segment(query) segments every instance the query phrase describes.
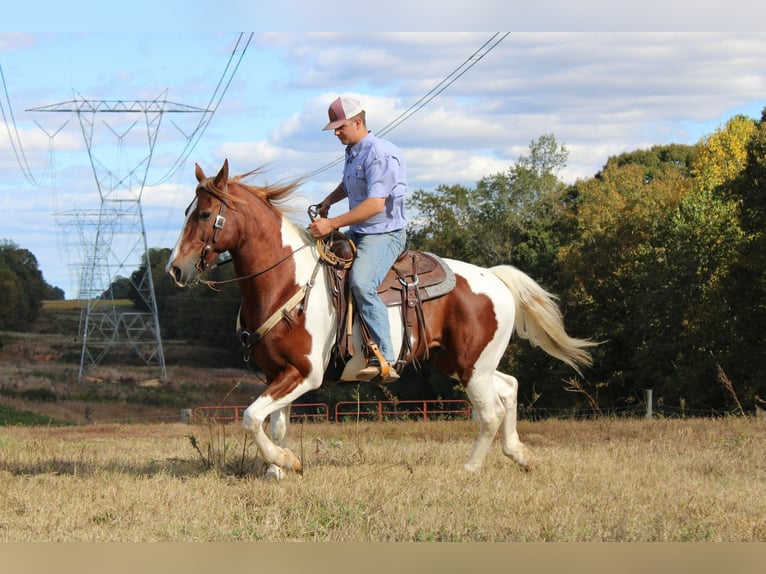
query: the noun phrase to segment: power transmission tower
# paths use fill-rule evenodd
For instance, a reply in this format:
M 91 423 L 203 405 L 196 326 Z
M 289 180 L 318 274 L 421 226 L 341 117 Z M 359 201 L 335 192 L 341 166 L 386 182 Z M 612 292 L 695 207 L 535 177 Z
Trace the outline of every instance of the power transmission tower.
M 163 116 L 169 114 L 211 114 L 211 110 L 188 106 L 163 100 L 92 100 L 78 98 L 69 101 L 36 108 L 27 111 L 76 113 L 79 122 L 100 198 L 100 208 L 96 210 L 81 210 L 70 213 L 82 247 L 79 275 L 78 296 L 82 303 L 79 334 L 82 341 L 79 381 L 111 351 L 121 348 L 132 350 L 148 365 L 158 365 L 160 380 L 167 380 L 162 342 L 141 201 Z M 135 305 L 125 305 L 122 301 L 131 292 L 137 295 Z

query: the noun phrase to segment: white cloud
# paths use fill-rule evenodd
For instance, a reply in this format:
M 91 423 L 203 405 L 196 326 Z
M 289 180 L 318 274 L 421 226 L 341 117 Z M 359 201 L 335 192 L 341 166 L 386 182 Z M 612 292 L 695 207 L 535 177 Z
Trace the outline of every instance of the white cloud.
M 266 165 L 265 181 L 271 182 L 315 172 L 342 156 L 343 148 L 331 133 L 322 131 L 330 101 L 339 94 L 357 95 L 368 110 L 368 124 L 376 133 L 427 96 L 434 98 L 386 136 L 405 151 L 411 187 L 431 189 L 442 183 L 472 185 L 485 176 L 508 169 L 540 135 L 551 134 L 569 149 L 569 163 L 561 175 L 566 181 L 593 176 L 611 155 L 659 144 L 693 143 L 738 112 L 759 118 L 766 101 L 766 33 L 512 33 L 466 71 L 469 59 L 494 33 L 360 33 L 272 33 L 256 35 L 201 139 L 172 178 L 144 192 L 145 217 L 151 241 L 173 242 L 195 184 L 193 162 L 214 173 L 227 157 L 235 174 Z M 74 116 L 25 112 L 31 108 L 71 99 L 75 93 L 94 98 L 154 98 L 165 92 L 169 101 L 201 107 L 218 105 L 211 97 L 231 57 L 237 34 L 70 34 L 20 35 L 1 33 L 0 58 L 24 152 L 34 175 L 41 175 L 49 155 L 50 137 L 67 119 L 70 123 L 55 136 L 55 190 L 34 187 L 25 179 L 0 123 L 0 203 L 17 207 L 18 219 L 2 233 L 38 254 L 46 277 L 54 282 L 66 272 L 42 236 L 28 230 L 56 224 L 49 214 L 57 209 L 98 208 L 94 176 L 87 157 L 81 125 Z M 164 115 L 147 182 L 154 183 L 172 167 L 200 119 L 197 115 Z M 336 184 L 342 169 L 336 165 L 315 175 L 304 187 L 307 198 L 316 201 Z M 108 166 L 116 156 L 100 146 Z M 105 127 L 99 116 L 93 126 L 96 133 Z M 409 18 L 423 6 L 419 4 L 406 10 Z

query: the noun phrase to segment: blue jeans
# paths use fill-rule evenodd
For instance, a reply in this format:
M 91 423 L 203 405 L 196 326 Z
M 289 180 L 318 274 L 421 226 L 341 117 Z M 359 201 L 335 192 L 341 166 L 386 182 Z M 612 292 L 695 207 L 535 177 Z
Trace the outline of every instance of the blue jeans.
M 396 359 L 395 351 L 392 346 L 387 308 L 378 295 L 377 290 L 388 271 L 405 248 L 406 240 L 406 229 L 378 234 L 359 234 L 351 232 L 347 235 L 354 241 L 357 249 L 356 257 L 350 271 L 350 287 L 356 306 L 367 324 L 372 338 L 387 361 L 393 363 Z

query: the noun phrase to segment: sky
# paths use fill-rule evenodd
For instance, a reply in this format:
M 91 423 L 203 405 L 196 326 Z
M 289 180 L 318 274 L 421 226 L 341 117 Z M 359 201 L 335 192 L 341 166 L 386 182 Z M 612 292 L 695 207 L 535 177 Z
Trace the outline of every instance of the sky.
M 85 246 L 93 242 L 93 221 L 103 198 L 139 197 L 148 247 L 173 247 L 183 222 L 183 211 L 194 195 L 194 162 L 212 176 L 227 158 L 233 175 L 264 167 L 253 183 L 273 183 L 309 175 L 295 204 L 304 209 L 322 199 L 339 181 L 343 148 L 331 132 L 323 131 L 329 103 L 340 94 L 356 96 L 367 110 L 368 127 L 399 145 L 407 162 L 410 190 L 457 184 L 472 186 L 483 177 L 508 170 L 540 136 L 550 134 L 569 151 L 567 167 L 558 175 L 567 183 L 594 176 L 612 155 L 670 143 L 694 144 L 738 113 L 757 119 L 766 105 L 766 32 L 416 32 L 386 33 L 348 28 L 347 32 L 219 32 L 200 29 L 200 22 L 193 31 L 0 32 L 0 62 L 4 81 L 0 122 L 0 237 L 34 253 L 47 282 L 64 290 L 68 299 L 78 297 Z M 52 107 L 72 109 L 90 102 L 153 102 L 165 114 L 45 112 Z

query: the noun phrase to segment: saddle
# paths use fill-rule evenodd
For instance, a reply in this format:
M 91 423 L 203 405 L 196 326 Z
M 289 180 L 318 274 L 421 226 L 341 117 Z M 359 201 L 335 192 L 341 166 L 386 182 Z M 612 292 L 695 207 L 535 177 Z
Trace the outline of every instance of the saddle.
M 402 253 L 388 272 L 377 291 L 384 304 L 389 307 L 400 305 L 402 314 L 403 344 L 396 365 L 391 365 L 400 372 L 406 363 L 421 355 L 428 359 L 428 345 L 426 324 L 422 306 L 423 302 L 449 293 L 456 285 L 454 272 L 435 254 L 407 249 Z M 355 252 L 352 242 L 344 237 L 327 239 L 319 253 L 325 262 L 333 298 L 333 303 L 339 318 L 337 326 L 334 353 L 341 364 L 345 364 L 354 353 L 352 342 L 352 331 L 354 308 L 352 299 L 349 295 L 348 272 L 352 265 Z M 356 313 L 361 326 L 365 347 L 369 348 L 372 341 L 362 317 Z

